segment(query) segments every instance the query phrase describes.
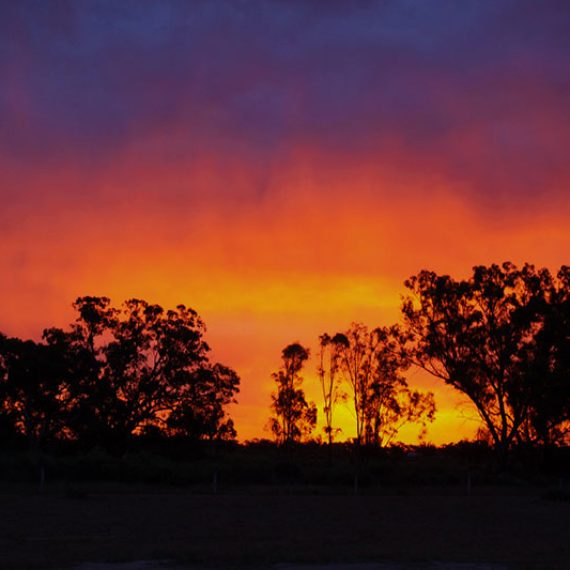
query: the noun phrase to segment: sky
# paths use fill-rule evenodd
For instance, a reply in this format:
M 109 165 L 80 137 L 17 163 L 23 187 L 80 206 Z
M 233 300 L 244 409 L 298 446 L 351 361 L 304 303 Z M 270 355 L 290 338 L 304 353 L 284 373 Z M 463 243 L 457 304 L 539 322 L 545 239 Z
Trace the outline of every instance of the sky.
M 509 260 L 556 268 L 570 261 L 570 4 L 565 0 L 397 0 L 352 2 L 305 0 L 112 1 L 13 1 L 0 2 L 0 330 L 7 334 L 38 339 L 44 327 L 72 322 L 71 302 L 80 295 L 108 295 L 116 304 L 134 296 L 169 307 L 185 302 L 205 319 L 214 357 L 237 370 L 242 379 L 239 405 L 231 409 L 241 440 L 264 437 L 274 372 L 283 346 L 296 340 L 316 351 L 319 334 L 346 329 L 353 320 L 373 326 L 397 323 L 404 279 L 425 268 L 463 278 L 473 265 Z M 478 425 L 464 400 L 439 381 L 411 371 L 411 386 L 434 390 L 440 413 L 428 432 L 427 441 L 442 443 L 472 436 Z M 314 357 L 305 370 L 305 391 L 320 404 Z M 347 406 L 337 413 L 345 438 L 354 435 L 353 419 Z M 415 442 L 417 430 L 407 429 L 402 439 Z

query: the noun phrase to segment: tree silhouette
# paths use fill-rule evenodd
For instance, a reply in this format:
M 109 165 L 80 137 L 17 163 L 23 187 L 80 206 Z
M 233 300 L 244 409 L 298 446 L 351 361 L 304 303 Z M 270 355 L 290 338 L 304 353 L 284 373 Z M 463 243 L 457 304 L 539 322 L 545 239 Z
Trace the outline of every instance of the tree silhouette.
M 31 341 L 2 337 L 0 341 L 0 392 L 1 414 L 21 433 L 26 437 L 31 448 L 37 450 L 47 442 L 62 434 L 66 423 L 65 410 L 62 404 L 62 396 L 65 392 L 65 380 L 63 362 L 59 353 L 49 346 Z
M 328 443 L 332 444 L 335 435 L 342 429 L 333 427 L 333 421 L 335 405 L 340 401 L 344 400 L 346 396 L 341 387 L 341 377 L 339 373 L 339 343 L 343 343 L 344 337 L 337 334 L 332 337 L 325 333 L 319 337 L 320 348 L 319 359 L 318 376 L 323 397 L 324 430 Z
M 142 300 L 133 299 L 125 303 L 113 328 L 113 340 L 104 347 L 105 366 L 103 379 L 110 385 L 113 394 L 107 420 L 123 438 L 134 431 L 143 427 L 160 424 L 164 414 L 172 410 L 181 394 L 188 391 L 188 386 L 194 382 L 199 382 L 198 372 L 206 360 L 207 346 L 202 339 L 204 324 L 194 311 L 181 305 L 174 310 L 165 311 L 159 305 L 151 305 Z
M 315 403 L 307 402 L 302 387 L 302 378 L 300 374 L 305 362 L 309 357 L 309 350 L 298 343 L 294 343 L 285 347 L 282 352 L 282 359 L 283 363 L 281 369 L 272 375 L 278 389 L 272 395 L 272 403 L 271 407 L 275 415 L 270 418 L 269 425 L 278 442 L 287 443 L 297 441 L 309 435 L 316 425 L 317 413 Z
M 356 423 L 356 444 L 387 445 L 406 423 L 420 423 L 424 429 L 427 422 L 434 421 L 435 405 L 433 394 L 410 390 L 406 380 L 402 374 L 409 366 L 407 359 L 403 357 L 400 348 L 400 332 L 396 327 L 386 328 L 377 328 L 371 331 L 363 324 L 353 323 L 347 331 L 336 335 L 336 344 L 338 352 L 338 367 L 350 388 Z
M 168 429 L 172 433 L 198 439 L 205 438 L 210 440 L 219 439 L 235 439 L 236 433 L 233 422 L 226 414 L 226 406 L 231 403 L 236 403 L 235 394 L 238 390 L 239 378 L 233 370 L 220 364 L 207 367 L 203 366 L 190 375 L 173 401 L 171 412 L 167 420 Z
M 568 361 L 565 355 L 568 347 L 567 308 L 568 289 L 567 268 L 562 270 L 556 283 L 546 269 L 538 270 L 527 264 L 520 269 L 508 262 L 500 265 L 474 267 L 472 278 L 459 281 L 424 270 L 404 283 L 411 293 L 404 301 L 403 310 L 406 331 L 409 335 L 408 356 L 419 366 L 462 392 L 473 402 L 497 450 L 504 456 L 512 444 L 525 438 L 525 425 L 528 438 L 546 438 L 536 431 L 551 431 L 567 414 L 567 403 L 555 412 L 552 407 L 553 388 L 558 385 L 561 390 L 568 382 Z M 568 402 L 568 389 L 562 401 Z
M 424 270 L 405 282 L 409 294 L 403 301 L 403 326 L 369 328 L 355 322 L 346 332 L 321 336 L 317 371 L 324 402 L 324 429 L 329 445 L 338 431 L 334 426 L 334 406 L 350 392 L 356 423 L 356 444 L 385 445 L 395 439 L 402 425 L 412 422 L 424 427 L 435 417 L 434 395 L 410 389 L 405 378 L 406 369 L 413 363 L 458 389 L 472 401 L 494 446 L 504 456 L 514 444 L 551 446 L 570 443 L 570 268 L 563 266 L 556 275 L 528 264 L 520 268 L 508 262 L 501 265 L 476 266 L 468 279 L 459 280 Z M 0 334 L 0 439 L 26 440 L 37 451 L 53 440 L 76 440 L 83 449 L 99 444 L 113 451 L 123 451 L 133 436 L 158 432 L 165 436 L 210 440 L 236 438 L 235 427 L 227 411 L 239 390 L 240 379 L 232 369 L 210 360 L 204 324 L 195 311 L 182 305 L 169 310 L 136 298 L 114 307 L 107 297 L 84 296 L 74 302 L 77 318 L 68 329 L 46 328 L 41 342 L 25 341 Z M 270 427 L 280 444 L 308 438 L 316 424 L 316 406 L 305 398 L 301 373 L 309 357 L 309 350 L 296 342 L 282 349 L 282 367 L 272 375 L 277 389 L 272 395 Z
M 537 443 L 544 446 L 570 443 L 570 267 L 562 267 L 555 278 L 543 278 L 539 284 L 545 295 L 534 296 L 534 302 L 526 308 L 534 315 L 533 341 L 525 346 L 526 351 L 521 356 L 522 375 L 526 378 L 529 386 L 529 403 L 527 416 L 522 426 L 519 439 L 529 443 Z
M 226 414 L 226 405 L 233 401 L 239 389 L 239 377 L 230 368 L 208 361 L 209 348 L 202 338 L 206 327 L 195 311 L 180 305 L 171 311 L 135 298 L 127 301 L 120 308 L 114 308 L 107 297 L 81 297 L 73 304 L 79 316 L 69 330 L 51 328 L 44 332 L 44 344 L 24 343 L 15 340 L 2 342 L 2 367 L 8 371 L 2 384 L 4 407 L 14 414 L 21 410 L 18 427 L 27 433 L 33 429 L 27 425 L 41 412 L 46 424 L 41 430 L 48 430 L 48 419 L 65 416 L 65 435 L 78 440 L 88 447 L 97 444 L 122 451 L 131 436 L 151 428 L 162 429 L 196 438 L 235 437 L 233 424 Z

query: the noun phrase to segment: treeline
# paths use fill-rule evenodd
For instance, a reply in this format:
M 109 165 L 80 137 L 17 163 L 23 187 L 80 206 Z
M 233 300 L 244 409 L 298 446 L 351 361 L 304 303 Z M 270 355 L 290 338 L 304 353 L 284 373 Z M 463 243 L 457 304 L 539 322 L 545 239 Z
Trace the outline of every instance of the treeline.
M 325 441 L 332 444 L 339 433 L 335 411 L 340 402 L 353 408 L 357 446 L 378 447 L 395 442 L 401 426 L 412 421 L 424 429 L 436 414 L 433 394 L 412 389 L 406 381 L 406 371 L 415 366 L 457 389 L 471 401 L 480 418 L 482 436 L 502 456 L 516 446 L 549 447 L 568 444 L 570 435 L 570 269 L 564 266 L 556 273 L 527 264 L 520 268 L 510 263 L 475 267 L 470 277 L 462 280 L 424 270 L 406 281 L 400 324 L 370 329 L 358 323 L 343 332 L 321 334 L 316 368 L 321 390 Z M 55 442 L 71 442 L 82 451 L 99 448 L 121 455 L 134 440 L 234 441 L 237 433 L 226 409 L 239 392 L 240 379 L 232 369 L 210 360 L 203 322 L 194 310 L 181 305 L 171 311 L 135 298 L 116 308 L 107 297 L 81 297 L 73 304 L 78 317 L 67 329 L 47 328 L 40 342 L 0 336 L 0 438 L 3 443 L 25 439 L 31 449 L 40 450 Z M 303 345 L 295 341 L 282 351 L 282 366 L 275 373 L 269 427 L 280 445 L 314 438 L 318 407 L 305 398 L 302 373 L 311 355 Z
M 240 379 L 232 369 L 209 360 L 209 348 L 203 338 L 205 325 L 196 312 L 180 304 L 172 311 L 134 298 L 114 308 L 107 297 L 81 297 L 73 304 L 78 319 L 66 330 L 52 328 L 44 330 L 42 342 L 0 336 L 0 434 L 4 442 L 24 436 L 31 449 L 39 450 L 56 441 L 74 441 L 82 449 L 101 447 L 113 452 L 123 453 L 133 435 L 146 435 L 158 432 L 170 436 L 183 436 L 194 440 L 233 439 L 236 434 L 232 420 L 227 416 L 226 405 L 235 401 Z
M 335 409 L 340 404 L 349 405 L 355 419 L 355 444 L 378 447 L 392 443 L 402 427 L 410 422 L 421 425 L 420 439 L 425 432 L 426 425 L 434 420 L 436 409 L 433 393 L 410 389 L 404 374 L 411 364 L 399 348 L 401 337 L 398 327 L 369 329 L 362 324 L 353 323 L 347 331 L 337 333 L 332 336 L 326 333 L 320 336 L 317 374 L 321 390 L 325 440 L 331 445 L 342 430 L 335 426 Z M 309 350 L 297 342 L 286 346 L 282 353 L 282 367 L 272 375 L 277 389 L 272 395 L 271 407 L 273 414 L 269 421 L 269 427 L 279 443 L 285 444 L 306 439 L 313 433 L 317 418 L 317 408 L 314 402 L 306 402 L 301 373 L 304 364 L 309 358 Z
M 379 445 L 393 440 L 401 426 L 408 422 L 420 423 L 424 427 L 435 415 L 434 394 L 411 390 L 403 375 L 413 365 L 452 386 L 471 401 L 481 420 L 481 436 L 503 457 L 515 446 L 548 446 L 568 444 L 570 439 L 570 267 L 562 266 L 556 275 L 528 264 L 520 268 L 507 262 L 501 265 L 477 266 L 469 278 L 458 279 L 424 270 L 404 283 L 407 291 L 403 299 L 401 324 L 371 330 L 360 324 L 354 324 L 345 332 L 321 335 L 318 371 L 323 396 L 324 430 L 329 444 L 339 430 L 334 423 L 334 409 L 339 402 L 349 400 L 354 413 L 357 444 Z M 316 404 L 306 401 L 300 373 L 309 356 L 308 349 L 296 342 L 282 350 L 282 368 L 273 375 L 277 387 L 272 397 L 270 427 L 280 442 L 298 441 L 312 432 L 316 424 Z

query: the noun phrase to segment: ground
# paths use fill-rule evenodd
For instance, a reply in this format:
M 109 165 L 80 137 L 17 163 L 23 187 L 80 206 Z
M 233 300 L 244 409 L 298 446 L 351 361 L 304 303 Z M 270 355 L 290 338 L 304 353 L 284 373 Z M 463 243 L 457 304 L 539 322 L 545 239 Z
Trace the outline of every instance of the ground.
M 143 560 L 169 560 L 187 567 L 242 568 L 271 568 L 278 564 L 287 565 L 342 563 L 380 563 L 397 568 L 425 568 L 426 564 L 439 563 L 442 570 L 451 569 L 450 563 L 461 564 L 458 568 L 481 568 L 480 564 L 519 569 L 567 569 L 570 565 L 570 506 L 569 502 L 544 500 L 539 489 L 516 492 L 506 489 L 474 490 L 470 496 L 437 489 L 410 491 L 405 495 L 369 492 L 356 496 L 338 493 L 314 493 L 252 489 L 221 493 L 217 495 L 186 490 L 129 488 L 121 490 L 92 489 L 69 492 L 53 490 L 39 494 L 23 488 L 0 495 L 0 568 L 76 568 L 84 563 L 121 562 Z

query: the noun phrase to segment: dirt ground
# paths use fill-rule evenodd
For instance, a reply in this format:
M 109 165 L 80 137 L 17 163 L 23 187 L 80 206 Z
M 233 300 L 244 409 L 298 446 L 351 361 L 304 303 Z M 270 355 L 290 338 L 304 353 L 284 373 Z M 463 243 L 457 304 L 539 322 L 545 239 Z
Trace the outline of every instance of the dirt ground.
M 570 566 L 570 503 L 542 500 L 539 491 L 516 495 L 499 492 L 464 496 L 435 492 L 405 495 L 362 494 L 358 496 L 245 491 L 214 495 L 183 492 L 147 492 L 71 494 L 52 492 L 41 495 L 21 490 L 0 495 L 0 568 L 71 568 L 87 562 L 150 560 L 171 560 L 192 568 L 269 568 L 276 564 L 317 564 L 346 562 L 355 563 L 370 562 L 402 564 L 417 567 L 427 562 L 440 562 L 502 564 L 515 569 L 567 570 Z

